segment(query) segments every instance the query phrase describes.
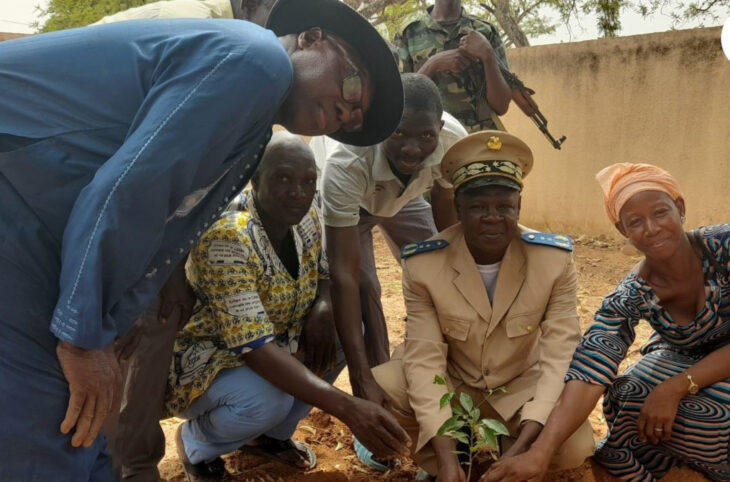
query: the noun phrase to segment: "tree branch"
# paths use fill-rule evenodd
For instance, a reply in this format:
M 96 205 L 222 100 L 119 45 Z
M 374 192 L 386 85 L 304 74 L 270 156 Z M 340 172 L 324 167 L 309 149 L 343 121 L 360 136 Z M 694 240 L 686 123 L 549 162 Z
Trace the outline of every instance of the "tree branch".
M 697 4 L 693 5 L 696 12 L 704 14 L 709 12 L 709 10 L 713 8 L 716 4 L 721 3 L 722 0 L 709 0 L 706 4 L 705 2 L 705 7 L 701 7 Z
M 534 3 L 526 5 L 521 13 L 517 13 L 516 17 L 519 22 L 545 2 L 545 0 L 536 0 Z
M 486 4 L 482 3 L 479 3 L 479 5 L 493 15 L 495 15 L 495 10 L 491 7 Z

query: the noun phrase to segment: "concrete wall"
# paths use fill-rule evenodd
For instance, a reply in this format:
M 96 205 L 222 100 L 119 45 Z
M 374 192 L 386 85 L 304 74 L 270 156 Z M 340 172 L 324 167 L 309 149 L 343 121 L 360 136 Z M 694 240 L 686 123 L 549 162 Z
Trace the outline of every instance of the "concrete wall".
M 0 41 L 11 40 L 15 38 L 19 38 L 27 36 L 25 35 L 27 34 L 14 33 L 10 33 L 0 32 Z
M 553 149 L 534 124 L 513 103 L 503 119 L 507 129 L 524 139 L 533 150 L 535 157 L 534 171 L 527 177 L 523 200 L 522 222 L 538 228 L 571 233 L 615 234 L 603 211 L 601 193 L 593 177 L 598 170 L 614 162 L 649 162 L 667 169 L 678 178 L 688 205 L 687 227 L 730 221 L 727 196 L 730 179 L 730 63 L 721 51 L 721 28 L 706 28 L 582 42 L 550 45 L 508 50 L 510 66 L 526 84 L 537 91 L 534 98 L 549 121 L 549 128 L 556 137 L 565 133 L 567 139 L 561 151 Z

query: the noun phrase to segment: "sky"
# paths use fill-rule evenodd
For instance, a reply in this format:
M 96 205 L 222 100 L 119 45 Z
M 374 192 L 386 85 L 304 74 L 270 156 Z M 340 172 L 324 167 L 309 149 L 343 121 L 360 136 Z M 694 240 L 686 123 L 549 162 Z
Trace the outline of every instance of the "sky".
M 37 19 L 36 5 L 45 5 L 48 0 L 0 0 L 0 32 L 9 32 L 32 33 L 31 23 Z M 535 45 L 595 39 L 598 35 L 594 18 L 590 17 L 584 17 L 579 21 L 574 19 L 569 26 L 560 26 L 555 33 L 530 39 L 531 44 Z M 668 17 L 658 14 L 645 19 L 639 14 L 628 11 L 623 11 L 621 17 L 622 29 L 619 35 L 624 36 L 658 32 L 672 29 L 671 21 Z M 699 26 L 698 22 L 681 25 L 680 28 L 691 28 Z M 722 20 L 716 23 L 709 23 L 704 26 L 723 25 Z

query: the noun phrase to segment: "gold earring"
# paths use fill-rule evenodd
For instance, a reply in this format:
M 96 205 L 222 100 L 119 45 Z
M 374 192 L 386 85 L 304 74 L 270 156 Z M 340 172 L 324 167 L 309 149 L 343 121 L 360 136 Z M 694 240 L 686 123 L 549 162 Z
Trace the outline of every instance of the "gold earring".
M 684 224 L 686 220 L 686 217 L 683 215 L 682 214 L 680 218 L 681 224 Z

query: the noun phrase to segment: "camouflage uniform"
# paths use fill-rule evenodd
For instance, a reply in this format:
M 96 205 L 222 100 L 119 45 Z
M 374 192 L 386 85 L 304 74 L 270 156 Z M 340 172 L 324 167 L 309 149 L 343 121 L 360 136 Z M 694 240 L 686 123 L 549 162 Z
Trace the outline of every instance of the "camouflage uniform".
M 505 50 L 498 32 L 493 25 L 472 15 L 468 15 L 463 9 L 456 25 L 451 29 L 435 20 L 429 15 L 433 7 L 429 7 L 427 11 L 407 20 L 402 30 L 394 39 L 404 72 L 417 72 L 430 57 L 439 52 L 458 48 L 460 39 L 468 33 L 468 28 L 482 33 L 490 43 L 500 64 L 508 68 Z M 458 119 L 468 131 L 473 132 L 486 129 L 504 129 L 501 125 L 495 124 L 495 119 L 499 122 L 486 100 L 486 80 L 481 62 L 476 62 L 467 71 L 459 73 L 440 72 L 431 77 L 439 88 L 444 104 L 444 109 Z

